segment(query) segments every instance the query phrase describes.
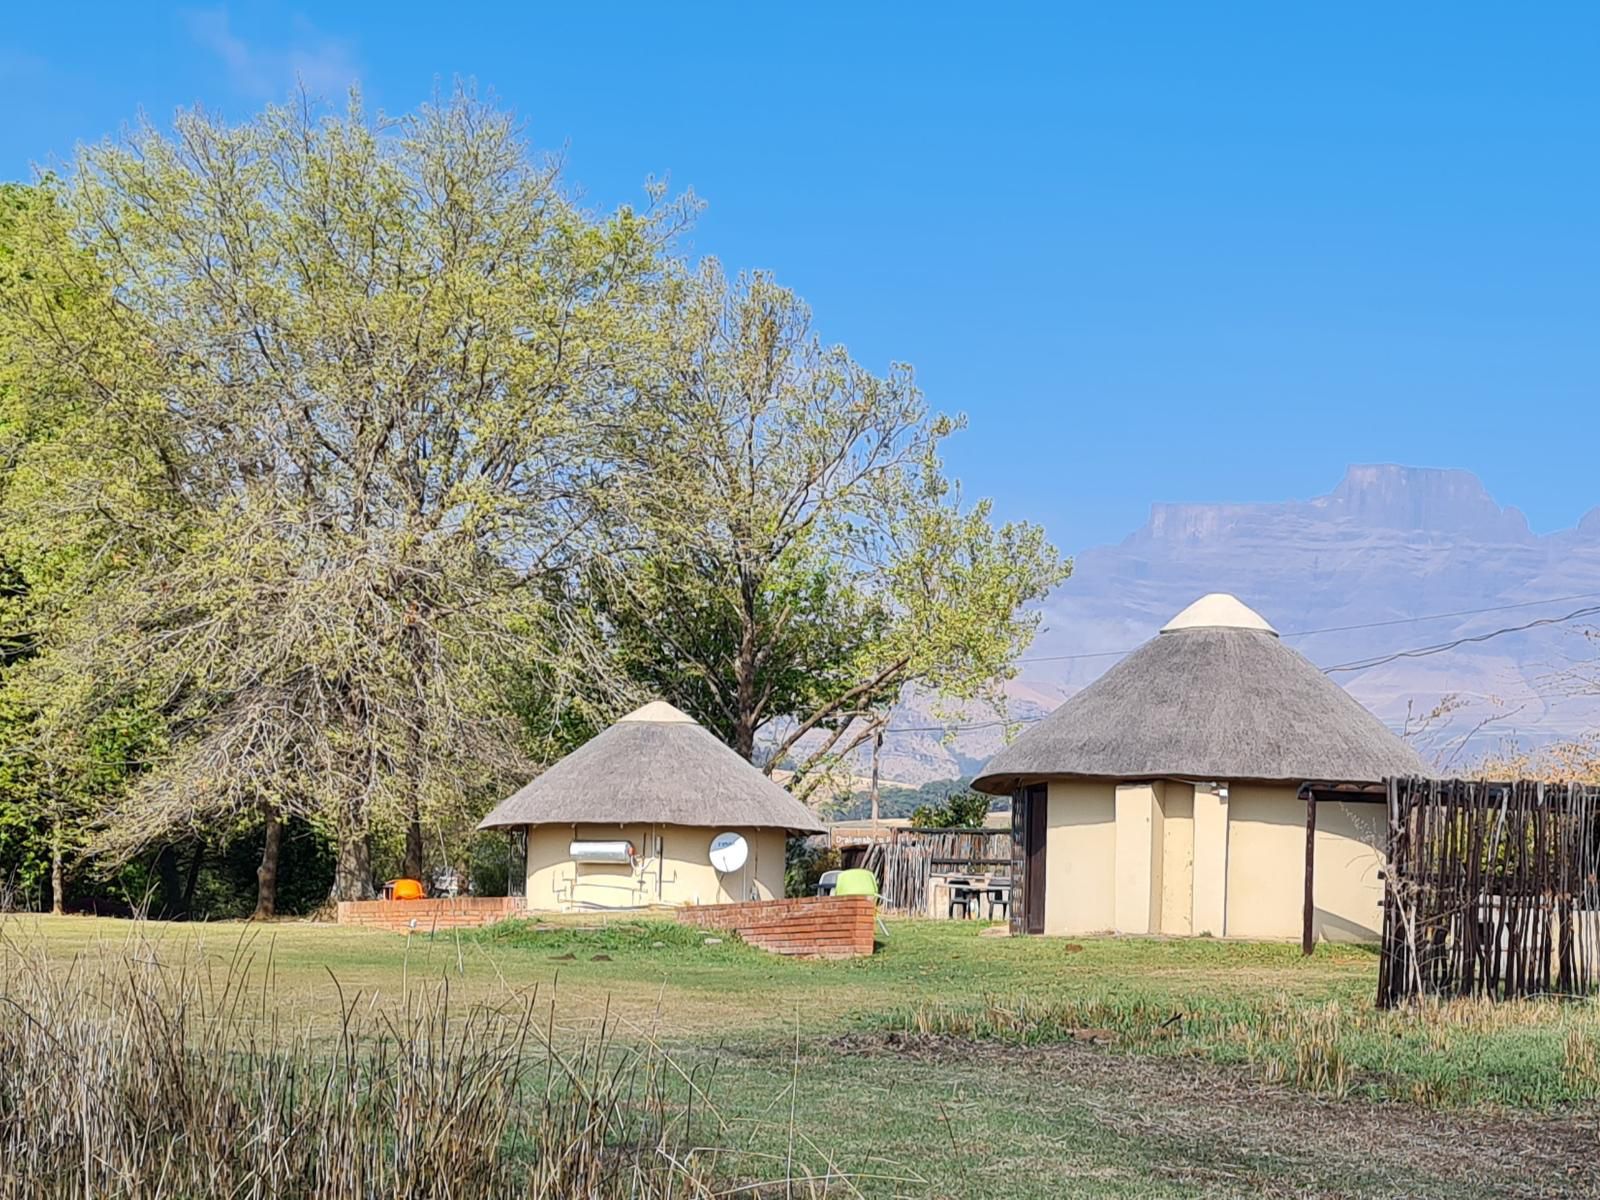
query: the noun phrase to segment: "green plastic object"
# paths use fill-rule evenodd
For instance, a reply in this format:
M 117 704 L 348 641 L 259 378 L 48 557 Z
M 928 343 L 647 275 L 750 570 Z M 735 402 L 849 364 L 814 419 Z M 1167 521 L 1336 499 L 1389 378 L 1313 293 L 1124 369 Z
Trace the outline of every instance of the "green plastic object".
M 863 895 L 877 898 L 879 894 L 876 878 L 872 872 L 864 869 L 851 869 L 840 872 L 832 894 L 836 896 L 848 896 Z

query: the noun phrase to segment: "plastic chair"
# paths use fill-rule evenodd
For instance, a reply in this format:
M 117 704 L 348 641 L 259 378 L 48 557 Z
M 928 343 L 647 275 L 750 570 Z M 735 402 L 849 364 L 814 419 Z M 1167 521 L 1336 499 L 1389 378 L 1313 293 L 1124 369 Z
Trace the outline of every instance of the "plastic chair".
M 876 876 L 870 871 L 858 868 L 837 872 L 832 894 L 836 896 L 866 895 L 876 899 L 880 896 Z
M 874 900 L 875 920 L 876 927 L 887 941 L 889 935 L 887 928 L 880 916 L 876 914 L 876 907 L 881 898 L 876 877 L 871 871 L 859 868 L 841 871 L 838 875 L 831 894 L 838 897 L 851 896 L 869 896 Z
M 816 892 L 817 896 L 825 896 L 834 894 L 835 887 L 842 872 L 838 870 L 829 870 L 822 873 L 819 879 Z
M 1010 887 L 991 887 L 988 891 L 988 917 L 991 921 L 995 918 L 997 908 L 1008 919 L 1011 894 Z
M 397 901 L 418 901 L 426 898 L 426 893 L 422 883 L 418 880 L 407 878 L 400 878 L 390 882 L 387 887 L 391 899 Z

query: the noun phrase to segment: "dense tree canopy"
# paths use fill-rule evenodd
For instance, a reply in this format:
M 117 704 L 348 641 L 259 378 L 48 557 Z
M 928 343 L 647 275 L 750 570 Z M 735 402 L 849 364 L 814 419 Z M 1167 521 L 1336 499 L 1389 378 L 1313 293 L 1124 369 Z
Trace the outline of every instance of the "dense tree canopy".
M 459 94 L 395 122 L 289 106 L 234 127 L 197 112 L 82 153 L 69 179 L 5 190 L 0 218 L 0 872 L 38 872 L 81 849 L 106 866 L 259 837 L 261 913 L 271 913 L 276 854 L 287 822 L 337 844 L 336 895 L 370 894 L 373 847 L 407 874 L 460 857 L 463 837 L 484 805 L 627 705 L 657 693 L 686 706 L 746 755 L 802 763 L 800 789 L 860 743 L 907 686 L 964 701 L 990 695 L 1034 630 L 1027 606 L 1066 572 L 1036 527 L 993 524 L 986 504 L 964 505 L 937 452 L 957 422 L 930 414 L 906 367 L 878 377 L 814 336 L 803 304 L 763 275 L 734 280 L 679 260 L 672 239 L 690 208 L 653 190 L 649 210 L 587 214 L 527 150 L 511 117 Z
M 960 701 L 999 698 L 998 685 L 1033 634 L 1038 614 L 1026 608 L 1067 574 L 1039 528 L 1025 524 L 992 525 L 988 503 L 964 507 L 936 452 L 958 423 L 931 414 L 905 366 L 878 377 L 853 361 L 843 347 L 822 345 L 800 300 L 761 274 L 729 283 L 712 264 L 676 296 L 665 372 L 620 435 L 619 469 L 634 477 L 619 493 L 618 527 L 632 530 L 634 543 L 600 563 L 601 591 L 628 670 L 681 703 L 747 757 L 756 757 L 762 732 L 771 731 L 766 764 L 796 763 L 801 794 L 881 728 L 890 706 L 908 686 Z

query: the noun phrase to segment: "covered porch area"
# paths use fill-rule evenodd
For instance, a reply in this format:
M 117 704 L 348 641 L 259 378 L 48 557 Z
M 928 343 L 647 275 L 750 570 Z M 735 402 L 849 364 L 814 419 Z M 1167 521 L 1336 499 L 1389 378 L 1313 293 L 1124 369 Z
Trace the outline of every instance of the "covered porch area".
M 1157 779 L 1144 781 L 1074 780 L 1026 784 L 1013 792 L 1013 934 L 1113 934 L 1299 939 L 1307 950 L 1319 940 L 1347 942 L 1377 941 L 1382 924 L 1384 819 L 1384 786 L 1318 781 L 1294 784 Z

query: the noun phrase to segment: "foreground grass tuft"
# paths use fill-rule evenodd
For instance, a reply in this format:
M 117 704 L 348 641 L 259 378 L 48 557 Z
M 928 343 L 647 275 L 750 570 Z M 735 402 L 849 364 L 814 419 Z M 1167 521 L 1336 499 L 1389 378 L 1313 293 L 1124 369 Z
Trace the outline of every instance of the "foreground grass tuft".
M 155 946 L 65 965 L 49 961 L 41 948 L 8 944 L 0 1003 L 0 1195 L 139 1199 L 175 1196 L 316 1197 L 320 1200 L 487 1200 L 531 1195 L 606 1200 L 707 1200 L 733 1187 L 760 1194 L 764 1162 L 736 1149 L 714 1149 L 728 1129 L 704 1089 L 712 1064 L 681 1065 L 651 1041 L 620 1046 L 608 1024 L 577 1044 L 558 1045 L 549 1032 L 557 1025 L 533 991 L 501 1005 L 453 1006 L 446 983 L 407 992 L 399 1009 L 339 989 L 339 1031 L 331 1038 L 279 1011 L 269 989 L 270 965 L 258 972 L 242 938 L 232 960 L 163 958 Z M 776 1175 L 785 1191 L 815 1182 L 791 1154 Z
M 392 1031 L 390 1062 L 399 1051 L 438 1057 L 418 1043 L 410 1021 L 448 986 L 448 1018 L 432 1045 L 450 1045 L 473 1013 L 519 1021 L 538 996 L 524 1062 L 542 1084 L 550 1054 L 609 1080 L 622 1062 L 662 1080 L 659 1102 L 637 1087 L 621 1116 L 636 1118 L 656 1103 L 664 1118 L 665 1141 L 642 1141 L 617 1124 L 596 1143 L 605 1162 L 658 1167 L 656 1144 L 684 1154 L 675 1194 L 695 1200 L 697 1187 L 749 1194 L 1189 1200 L 1193 1195 L 1548 1200 L 1555 1196 L 1599 1197 L 1600 1105 L 1568 1102 L 1594 1095 L 1595 1008 L 1585 1004 L 1450 1004 L 1380 1015 L 1372 1009 L 1376 960 L 1370 949 L 1325 945 L 1304 959 L 1296 947 L 1194 939 L 981 937 L 982 923 L 890 921 L 888 938 L 871 959 L 806 963 L 635 914 L 598 930 L 598 920 L 573 918 L 409 937 L 371 929 L 275 922 L 264 927 L 0 917 L 0 995 L 20 999 L 30 970 L 114 979 L 131 967 L 188 977 L 192 985 L 231 977 L 241 1016 L 229 1024 L 232 1051 L 199 1036 L 222 1006 L 196 1007 L 186 1019 L 195 1045 L 234 1072 L 238 1055 L 264 1045 L 305 1048 L 341 1079 L 362 1044 Z M 524 1196 L 540 1143 L 495 1141 L 483 1160 L 513 1172 Z M 73 1194 L 71 1187 L 9 1185 L 0 1159 L 0 1194 Z M 532 1131 L 544 1089 L 524 1088 L 522 1122 Z M 572 1080 L 558 1061 L 551 1076 L 557 1097 L 594 1075 Z M 36 1120 L 56 1119 L 48 1096 L 26 1100 Z M 104 1013 L 61 1006 L 74 1019 L 111 1012 L 130 997 L 110 995 Z M 196 1074 L 196 1104 L 211 1104 L 213 1084 Z M 59 1106 L 62 1121 L 83 1111 L 69 1090 Z M 169 1188 L 165 1196 L 210 1195 L 200 1187 Z M 265 1185 L 241 1185 L 240 1196 L 266 1196 Z M 0 1028 L 16 1014 L 0 999 Z

